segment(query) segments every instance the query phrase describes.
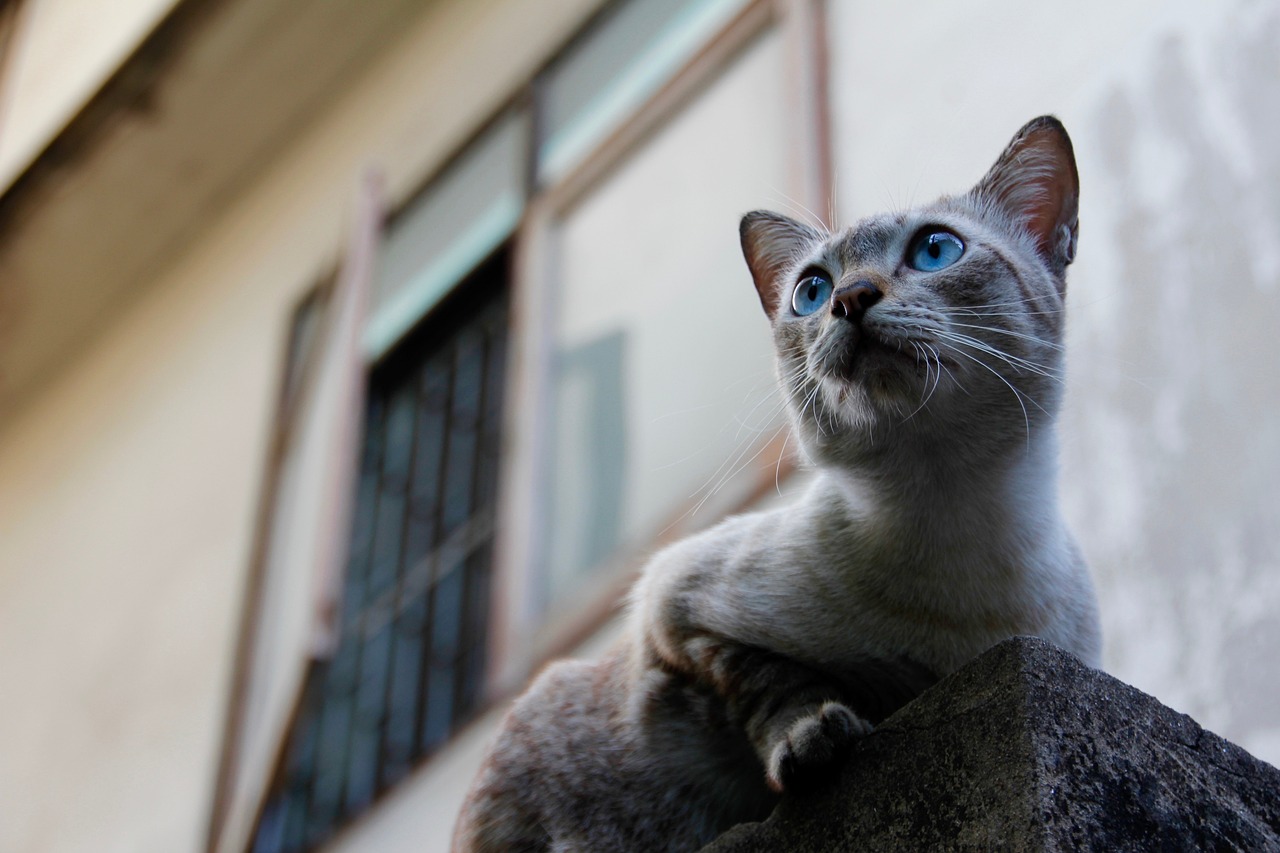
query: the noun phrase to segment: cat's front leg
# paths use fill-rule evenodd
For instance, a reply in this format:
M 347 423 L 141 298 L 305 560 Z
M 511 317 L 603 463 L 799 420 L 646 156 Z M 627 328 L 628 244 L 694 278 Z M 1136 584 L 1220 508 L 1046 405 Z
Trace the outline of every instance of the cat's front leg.
M 729 720 L 744 731 L 764 766 L 768 784 L 774 791 L 794 791 L 822 783 L 840 766 L 854 741 L 872 731 L 872 726 L 843 702 L 841 687 L 828 675 L 779 653 L 700 631 L 678 642 L 679 653 L 662 663 L 679 670 L 681 675 L 711 686 L 723 701 Z
M 772 748 L 767 765 L 767 778 L 771 787 L 779 791 L 793 791 L 824 780 L 839 766 L 854 740 L 872 732 L 873 726 L 842 703 L 828 700 L 814 713 L 803 716 L 793 722 L 784 735 Z
M 852 608 L 829 630 L 840 633 L 843 650 L 837 665 L 825 666 L 814 663 L 833 656 L 830 648 L 814 648 L 814 656 L 803 659 L 781 649 L 805 648 L 793 628 L 797 617 L 812 620 L 822 616 L 776 586 L 776 571 L 759 567 L 750 544 L 770 536 L 760 519 L 744 519 L 676 545 L 655 556 L 634 591 L 632 616 L 643 666 L 655 674 L 655 684 L 692 684 L 714 695 L 717 715 L 742 732 L 755 752 L 770 788 L 784 792 L 822 782 L 842 763 L 852 744 L 903 702 L 904 669 L 875 663 L 872 656 L 859 653 L 852 641 L 859 616 Z M 820 629 L 809 638 L 825 636 Z

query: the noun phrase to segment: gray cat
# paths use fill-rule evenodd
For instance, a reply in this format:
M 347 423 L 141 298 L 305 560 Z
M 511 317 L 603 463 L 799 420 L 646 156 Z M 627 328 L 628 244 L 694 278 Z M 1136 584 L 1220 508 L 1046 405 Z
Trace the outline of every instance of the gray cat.
M 852 742 L 935 680 L 1012 635 L 1039 635 L 1097 666 L 1100 640 L 1092 581 L 1057 507 L 1055 419 L 1062 392 L 1065 274 L 1076 249 L 1078 182 L 1071 142 L 1058 120 L 1041 116 L 1021 129 L 991 170 L 971 191 L 909 212 L 872 217 L 834 235 L 769 212 L 750 212 L 741 222 L 742 245 L 759 297 L 772 323 L 780 380 L 801 445 L 817 470 L 812 486 L 793 506 L 729 519 L 654 556 L 634 590 L 626 636 L 600 662 L 560 662 L 549 667 L 516 703 L 469 795 L 454 837 L 454 851 L 693 851 L 736 823 L 766 818 L 781 794 L 820 784 L 837 768 Z

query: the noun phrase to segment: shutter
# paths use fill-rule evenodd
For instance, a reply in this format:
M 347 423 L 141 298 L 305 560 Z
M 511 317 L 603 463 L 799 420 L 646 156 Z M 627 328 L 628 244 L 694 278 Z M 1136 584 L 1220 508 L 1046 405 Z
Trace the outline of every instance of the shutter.
M 311 664 L 331 653 L 338 633 L 339 598 L 355 490 L 366 371 L 360 348 L 382 218 L 379 183 L 372 176 L 363 180 L 346 251 L 320 322 L 316 344 L 304 358 L 296 382 L 288 382 L 278 416 L 248 588 L 246 611 L 238 652 L 207 850 L 243 852 L 285 743 Z

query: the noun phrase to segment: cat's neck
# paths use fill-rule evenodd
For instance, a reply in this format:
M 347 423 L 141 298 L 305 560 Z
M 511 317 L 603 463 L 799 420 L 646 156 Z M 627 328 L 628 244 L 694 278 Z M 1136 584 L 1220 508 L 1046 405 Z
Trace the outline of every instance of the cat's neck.
M 1026 548 L 1037 548 L 1046 536 L 1056 536 L 1060 527 L 1056 491 L 1057 445 L 1054 430 L 1046 425 L 1030 431 L 1025 440 L 999 454 L 971 454 L 951 452 L 944 446 L 922 446 L 902 440 L 843 464 L 821 466 L 824 476 L 844 499 L 858 528 L 882 541 L 936 553 L 958 553 L 979 549 L 997 549 L 1015 555 Z

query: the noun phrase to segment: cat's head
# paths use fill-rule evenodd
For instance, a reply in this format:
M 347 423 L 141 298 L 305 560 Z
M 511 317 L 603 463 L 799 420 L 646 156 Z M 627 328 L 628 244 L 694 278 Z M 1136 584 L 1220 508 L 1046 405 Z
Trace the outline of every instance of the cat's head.
M 783 389 L 805 448 L 818 462 L 852 461 L 888 441 L 919 440 L 946 454 L 960 442 L 966 454 L 980 460 L 1027 442 L 1054 415 L 1060 398 L 1066 268 L 1074 257 L 1077 236 L 1078 180 L 1071 143 L 1063 125 L 1048 115 L 1029 122 L 1015 136 L 990 171 L 971 190 L 907 212 L 874 216 L 834 235 L 774 213 L 759 211 L 744 216 L 740 231 L 744 253 L 762 303 L 772 323 Z

